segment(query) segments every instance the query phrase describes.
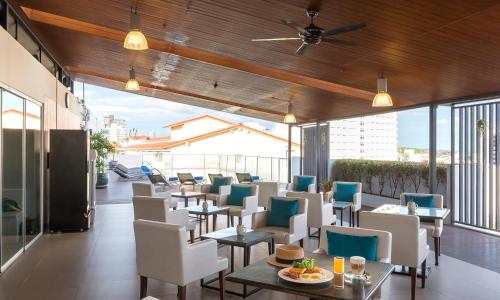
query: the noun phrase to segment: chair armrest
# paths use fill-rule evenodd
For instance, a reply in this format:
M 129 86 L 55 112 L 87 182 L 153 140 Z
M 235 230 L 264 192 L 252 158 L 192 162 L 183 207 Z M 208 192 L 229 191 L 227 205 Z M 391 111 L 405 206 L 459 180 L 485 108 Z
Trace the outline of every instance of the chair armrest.
M 298 214 L 291 217 L 289 223 L 289 230 L 290 234 L 295 234 L 298 238 L 299 239 L 303 238 L 307 236 L 307 216 L 304 212 L 303 214 Z
M 329 217 L 328 216 L 332 215 L 332 219 L 333 217 L 333 204 L 331 203 L 323 203 L 322 206 L 322 216 L 323 220 L 325 220 Z
M 219 187 L 219 196 L 225 195 L 229 195 L 231 191 L 231 186 L 229 185 L 224 185 Z
M 312 184 L 308 185 L 308 192 L 311 193 L 316 193 L 316 184 Z
M 386 257 L 382 257 L 377 260 L 378 262 L 387 263 L 391 263 L 391 259 Z
M 280 197 L 286 197 L 287 192 L 291 190 L 285 189 L 287 190 L 279 190 L 277 196 Z
M 427 235 L 427 230 L 421 228 L 419 229 L 418 242 L 418 254 L 417 252 L 418 260 L 420 260 L 416 263 L 420 264 L 427 255 L 428 254 Z
M 210 192 L 212 185 L 213 184 L 203 184 L 201 187 L 201 192 L 204 193 L 210 193 Z
M 196 273 L 200 270 L 208 271 L 206 270 L 213 270 L 216 266 L 218 256 L 217 249 L 217 242 L 212 239 L 205 240 L 194 243 L 187 246 L 187 255 L 188 259 L 189 269 Z
M 286 191 L 292 191 L 293 189 L 293 183 L 287 183 L 286 187 Z
M 353 211 L 357 211 L 357 210 L 361 209 L 362 201 L 362 193 L 355 193 L 353 197 L 353 203 L 352 205 Z
M 222 196 L 218 196 L 218 199 L 217 204 L 218 206 L 222 206 L 227 205 L 228 195 L 220 195 Z
M 323 255 L 327 255 L 327 252 L 324 250 L 320 248 L 319 248 L 315 250 L 311 253 Z
M 184 226 L 186 227 L 188 223 L 189 218 L 189 214 L 188 210 L 182 209 L 178 209 L 180 210 L 171 211 L 167 213 L 167 218 L 166 216 L 167 223 L 170 223 Z
M 251 212 L 256 212 L 258 209 L 258 197 L 259 196 L 256 195 L 252 196 L 244 197 L 243 202 L 243 206 L 244 210 L 247 210 Z
M 253 213 L 252 218 L 252 229 L 260 228 L 265 227 L 267 226 L 268 212 L 270 211 L 259 211 L 261 212 L 257 212 Z

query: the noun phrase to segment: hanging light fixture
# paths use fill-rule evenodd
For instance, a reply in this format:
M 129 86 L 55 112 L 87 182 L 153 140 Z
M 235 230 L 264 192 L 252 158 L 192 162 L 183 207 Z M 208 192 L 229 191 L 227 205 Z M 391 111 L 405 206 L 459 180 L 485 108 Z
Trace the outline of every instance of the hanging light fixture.
M 124 43 L 124 48 L 132 50 L 144 50 L 148 49 L 148 45 L 147 40 L 143 33 L 141 32 L 140 27 L 140 18 L 137 12 L 137 7 L 131 7 L 131 26 L 130 30 L 125 38 Z
M 379 78 L 377 80 L 377 93 L 374 98 L 372 103 L 372 107 L 388 107 L 393 106 L 393 102 L 391 97 L 389 93 L 387 91 L 387 79 L 382 76 L 384 75 L 380 74 Z
M 288 108 L 287 113 L 284 118 L 284 120 L 283 122 L 287 124 L 292 124 L 297 122 L 296 117 L 293 113 L 292 107 L 292 103 L 291 100 L 288 104 Z
M 134 66 L 130 66 L 129 75 L 129 80 L 127 81 L 125 85 L 125 89 L 131 91 L 138 91 L 140 90 L 140 86 L 138 82 L 135 77 L 135 71 L 133 67 Z

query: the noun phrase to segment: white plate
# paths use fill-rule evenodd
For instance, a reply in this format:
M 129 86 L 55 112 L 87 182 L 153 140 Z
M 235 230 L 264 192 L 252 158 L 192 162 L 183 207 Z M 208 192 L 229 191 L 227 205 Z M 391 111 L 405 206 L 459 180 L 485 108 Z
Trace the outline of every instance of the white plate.
M 291 282 L 303 284 L 318 284 L 327 282 L 332 280 L 333 278 L 333 273 L 327 270 L 323 269 L 321 269 L 322 278 L 318 279 L 294 279 L 284 275 L 285 272 L 288 272 L 291 267 L 290 267 L 282 269 L 278 272 L 278 276 L 282 279 Z

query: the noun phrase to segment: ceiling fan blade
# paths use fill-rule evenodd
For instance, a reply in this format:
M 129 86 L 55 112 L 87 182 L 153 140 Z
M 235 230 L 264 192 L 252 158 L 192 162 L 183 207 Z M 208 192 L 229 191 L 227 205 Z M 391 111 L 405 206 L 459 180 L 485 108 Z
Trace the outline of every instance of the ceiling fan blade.
M 298 40 L 302 39 L 298 37 L 294 38 L 296 37 L 292 38 L 277 38 L 257 39 L 253 39 L 250 41 L 257 42 L 274 41 L 281 41 L 294 40 Z
M 322 38 L 322 42 L 326 42 L 328 43 L 341 45 L 352 46 L 357 46 L 357 43 L 350 41 L 334 39 L 329 38 L 331 39 L 324 38 L 323 40 Z
M 309 45 L 305 43 L 301 43 L 303 44 L 296 50 L 296 54 L 299 55 L 303 55 L 303 54 Z
M 352 31 L 361 29 L 367 26 L 365 25 L 367 24 L 361 23 L 359 24 L 351 25 L 338 28 L 328 31 L 323 32 L 322 35 L 323 36 L 329 36 L 338 34 L 345 33 Z
M 281 20 L 281 23 L 292 28 L 301 33 L 305 35 L 309 35 L 309 32 L 308 32 L 303 28 L 299 26 L 299 25 L 292 21 L 286 20 Z

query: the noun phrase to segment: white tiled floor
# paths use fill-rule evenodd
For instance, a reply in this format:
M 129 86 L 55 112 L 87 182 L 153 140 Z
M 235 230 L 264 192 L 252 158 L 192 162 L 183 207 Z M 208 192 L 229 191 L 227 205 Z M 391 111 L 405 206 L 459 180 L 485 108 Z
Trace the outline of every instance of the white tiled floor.
M 46 235 L 30 249 L 8 270 L 0 278 L 0 300 L 30 299 L 125 300 L 137 300 L 139 290 L 135 264 L 135 249 L 132 225 L 132 208 L 130 204 L 98 206 L 95 227 L 87 232 Z M 442 255 L 439 268 L 433 266 L 433 252 L 429 256 L 429 263 L 434 269 L 424 289 L 417 287 L 417 299 L 500 299 L 500 274 L 476 266 L 453 258 Z M 398 275 L 391 275 L 384 288 L 383 299 L 410 299 L 409 291 L 410 285 L 409 277 Z M 177 287 L 152 280 L 149 287 L 149 295 L 162 299 L 176 299 Z M 212 291 L 201 289 L 197 281 L 188 287 L 188 299 L 218 299 L 218 294 Z M 291 295 L 262 291 L 247 299 L 294 299 Z M 254 248 L 252 252 L 252 262 L 267 256 L 267 245 L 263 244 Z M 308 250 L 313 250 L 317 244 L 317 239 L 310 239 L 305 245 Z M 226 218 L 219 218 L 219 229 L 226 226 Z M 228 256 L 228 252 L 226 248 L 220 248 L 220 255 Z M 236 262 L 241 261 L 241 253 L 236 251 Z M 228 295 L 227 299 L 239 299 Z

